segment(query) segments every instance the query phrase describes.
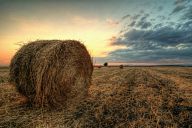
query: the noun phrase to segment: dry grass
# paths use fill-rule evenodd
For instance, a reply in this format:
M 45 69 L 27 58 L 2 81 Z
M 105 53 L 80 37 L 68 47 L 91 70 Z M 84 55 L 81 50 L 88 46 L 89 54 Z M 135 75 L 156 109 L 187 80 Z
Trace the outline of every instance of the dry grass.
M 1 67 L 0 72 L 0 83 L 3 83 L 8 81 L 9 75 L 9 68 L 7 67 Z
M 56 108 L 60 107 L 67 106 L 67 104 L 76 103 L 73 101 L 81 101 L 87 95 L 88 89 L 90 85 L 93 68 L 91 58 L 85 46 L 78 41 L 72 40 L 39 40 L 37 41 L 31 42 L 27 44 L 22 46 L 20 50 L 14 56 L 11 61 L 10 68 L 10 79 L 11 83 L 15 85 L 17 90 L 23 95 L 27 97 L 30 104 L 37 106 L 43 106 L 56 107 Z
M 94 128 L 121 128 L 132 127 L 130 128 L 143 127 L 174 128 L 191 128 L 192 126 L 192 86 L 190 76 L 184 77 L 179 72 L 190 75 L 191 68 L 172 68 L 168 67 L 164 68 L 128 67 L 124 67 L 123 69 L 115 68 L 102 67 L 101 69 L 95 68 L 93 74 L 93 79 L 92 84 L 89 89 L 89 97 L 80 103 L 77 107 L 73 106 L 67 109 L 59 110 L 39 109 L 27 107 L 24 101 L 26 101 L 16 91 L 14 87 L 6 83 L 0 84 L 0 127 L 65 127 L 78 128 L 82 127 L 85 128 L 89 127 Z M 170 69 L 178 73 L 164 73 L 165 71 L 169 72 Z

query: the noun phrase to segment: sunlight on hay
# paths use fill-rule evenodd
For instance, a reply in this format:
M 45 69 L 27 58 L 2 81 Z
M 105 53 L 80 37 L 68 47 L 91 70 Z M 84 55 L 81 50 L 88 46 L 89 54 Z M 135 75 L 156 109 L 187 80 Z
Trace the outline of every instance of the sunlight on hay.
M 88 88 L 91 81 L 91 77 L 93 69 L 91 58 L 85 46 L 79 42 L 74 40 L 64 40 L 66 41 L 58 40 L 38 40 L 40 41 L 35 41 L 27 44 L 22 47 L 15 55 L 11 60 L 10 69 L 10 81 L 15 85 L 17 89 L 20 93 L 28 98 L 30 103 L 39 106 L 53 106 L 57 107 L 65 105 L 70 102 L 74 102 L 81 101 L 87 94 Z

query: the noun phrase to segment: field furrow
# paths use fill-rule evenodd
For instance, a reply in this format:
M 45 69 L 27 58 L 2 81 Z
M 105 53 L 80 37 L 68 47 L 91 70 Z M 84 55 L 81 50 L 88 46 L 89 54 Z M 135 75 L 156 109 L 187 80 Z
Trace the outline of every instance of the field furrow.
M 6 79 L 0 86 L 0 127 L 13 127 L 18 128 L 27 127 L 31 128 L 38 127 L 50 127 L 83 128 L 132 128 L 141 127 L 176 128 L 187 128 L 192 126 L 192 110 L 191 81 L 191 77 L 183 78 L 183 74 L 191 75 L 191 68 L 172 68 L 168 69 L 160 67 L 125 67 L 121 69 L 118 67 L 104 67 L 100 68 L 95 68 L 93 74 L 92 84 L 90 85 L 88 98 L 82 100 L 78 106 L 70 106 L 69 108 L 65 108 L 61 110 L 50 110 L 46 108 L 39 109 L 28 106 L 24 101 L 22 96 L 18 94 L 13 86 L 9 84 Z M 2 73 L 8 74 L 8 70 Z M 8 75 L 5 76 L 8 80 Z
M 138 68 L 136 67 L 121 73 L 123 78 L 121 85 L 115 84 L 110 86 L 106 86 L 102 87 L 102 82 L 101 86 L 97 85 L 91 87 L 93 88 L 99 86 L 99 89 L 92 91 L 91 95 L 94 91 L 101 95 L 93 95 L 93 99 L 83 102 L 74 114 L 74 116 L 78 116 L 82 123 L 82 127 L 103 127 L 107 126 L 116 127 L 135 127 L 142 126 L 146 127 L 150 126 L 155 127 L 187 127 L 191 125 L 191 117 L 192 119 L 191 110 L 191 101 L 187 100 L 180 92 L 175 82 L 156 73 L 147 68 Z M 114 76 L 109 76 L 108 79 L 109 80 Z M 82 114 L 80 110 L 86 110 Z M 80 111 L 80 116 L 78 115 Z
M 187 70 L 191 71 L 189 70 L 191 69 L 183 70 L 185 69 L 177 69 L 174 74 L 174 70 L 172 74 L 171 71 L 174 69 L 168 69 L 167 72 L 169 73 L 166 73 L 166 68 L 154 69 L 154 68 L 149 70 L 152 72 L 154 73 L 152 74 L 157 74 L 162 77 L 165 78 L 166 78 L 175 82 L 176 86 L 179 88 L 179 92 L 186 96 L 186 98 L 190 99 L 188 100 L 192 99 L 192 73 L 190 72 L 187 72 Z M 188 76 L 187 78 L 182 76 Z

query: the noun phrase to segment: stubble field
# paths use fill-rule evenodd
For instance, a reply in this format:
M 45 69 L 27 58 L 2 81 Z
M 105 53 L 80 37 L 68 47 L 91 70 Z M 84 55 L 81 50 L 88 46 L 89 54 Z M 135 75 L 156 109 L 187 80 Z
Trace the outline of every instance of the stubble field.
M 92 84 L 90 85 L 89 92 L 89 96 L 85 99 L 77 106 L 70 106 L 59 110 L 56 108 L 51 110 L 46 108 L 39 109 L 34 107 L 28 106 L 24 97 L 17 93 L 13 85 L 8 84 L 9 75 L 9 69 L 3 66 L 0 70 L 0 127 L 14 127 L 18 128 L 25 127 L 50 127 L 50 128 L 54 127 L 89 128 L 124 128 L 147 127 L 152 128 L 157 127 L 162 128 L 166 127 L 179 128 L 192 128 L 192 67 L 125 67 L 121 69 L 118 67 L 105 67 L 99 68 L 95 67 L 93 74 Z

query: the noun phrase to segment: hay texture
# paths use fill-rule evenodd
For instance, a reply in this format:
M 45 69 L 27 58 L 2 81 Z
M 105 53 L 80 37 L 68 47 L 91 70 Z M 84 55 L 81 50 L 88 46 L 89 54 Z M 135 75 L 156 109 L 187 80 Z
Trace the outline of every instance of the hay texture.
M 14 84 L 19 92 L 20 93 L 28 98 L 29 102 L 33 105 L 38 106 L 56 106 L 54 107 L 64 106 L 69 103 L 76 103 L 84 98 L 87 94 L 89 85 L 90 85 L 93 68 L 91 58 L 85 46 L 78 41 L 72 40 L 38 40 L 40 41 L 35 41 L 22 46 L 20 50 L 14 56 L 11 61 L 10 68 L 10 82 Z

